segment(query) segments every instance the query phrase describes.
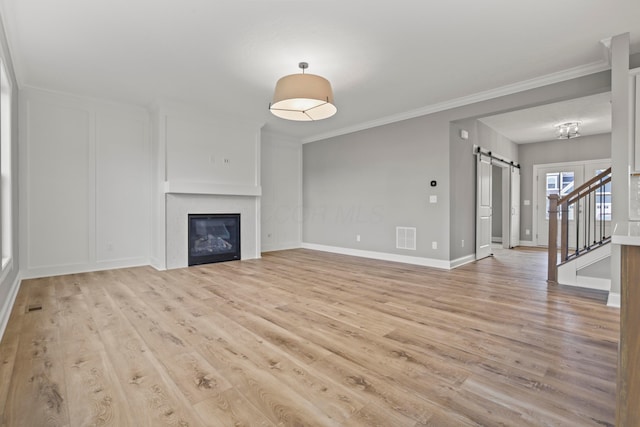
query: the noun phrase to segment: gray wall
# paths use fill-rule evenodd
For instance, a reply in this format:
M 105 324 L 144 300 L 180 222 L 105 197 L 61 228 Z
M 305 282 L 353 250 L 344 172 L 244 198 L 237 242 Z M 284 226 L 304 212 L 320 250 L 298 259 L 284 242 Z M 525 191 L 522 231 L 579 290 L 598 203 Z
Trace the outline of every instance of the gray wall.
M 611 159 L 611 133 L 597 135 L 585 136 L 568 140 L 554 140 L 535 143 L 523 144 L 519 145 L 519 155 L 521 167 L 521 212 L 520 241 L 533 241 L 533 235 L 526 236 L 525 229 L 533 230 L 533 212 L 535 205 L 534 195 L 533 165 L 578 161 L 605 159 Z M 524 200 L 531 200 L 531 205 L 524 206 Z
M 260 199 L 261 207 L 261 248 L 262 252 L 277 250 L 296 248 L 300 247 L 302 240 L 301 236 L 302 220 L 302 148 L 300 143 L 288 137 L 263 131 L 261 135 L 261 179 L 262 195 Z
M 517 162 L 519 154 L 518 149 L 518 145 L 513 142 L 484 123 L 480 119 L 477 124 L 478 136 L 478 144 L 482 147 L 491 150 L 493 154 L 503 159 Z
M 640 67 L 640 52 L 639 52 L 629 56 L 629 68 L 632 69 Z
M 476 118 L 457 120 L 451 124 L 452 149 L 457 153 L 451 156 L 455 174 L 451 181 L 461 185 L 452 190 L 452 202 L 456 205 L 466 205 L 472 211 L 455 209 L 451 210 L 452 222 L 457 225 L 451 232 L 451 260 L 475 253 L 475 182 L 476 178 L 475 159 L 473 152 L 473 145 L 477 145 L 501 158 L 516 162 L 518 158 L 517 145 Z M 493 180 L 493 187 L 494 205 L 492 223 L 492 237 L 502 237 L 502 211 L 494 207 L 501 205 L 502 191 L 502 177 L 500 168 L 494 168 L 493 174 L 499 178 Z M 470 136 L 468 140 L 463 140 L 460 136 L 460 130 L 466 130 Z M 461 162 L 469 164 L 469 168 L 455 168 L 456 163 Z M 473 206 L 468 205 L 471 200 Z M 465 245 L 461 246 L 464 239 Z
M 303 201 L 304 209 L 303 242 L 415 256 L 441 260 L 453 260 L 475 253 L 475 161 L 472 151 L 473 144 L 486 144 L 486 127 L 476 124 L 478 117 L 609 91 L 610 87 L 610 73 L 604 72 L 466 106 L 303 145 Z M 395 226 L 413 226 L 417 228 L 417 251 L 395 250 Z M 469 130 L 469 140 L 461 140 L 459 129 Z M 429 203 L 429 195 L 438 196 L 438 203 Z M 430 180 L 438 180 L 438 187 L 429 187 Z M 438 250 L 430 249 L 433 241 L 438 242 Z M 361 242 L 356 242 L 356 234 L 361 234 Z
M 450 231 L 450 259 L 456 259 L 475 253 L 475 235 L 476 217 L 475 213 L 476 185 L 476 170 L 475 157 L 473 153 L 473 145 L 480 145 L 477 128 L 479 123 L 476 119 L 472 118 L 451 123 L 450 141 L 450 157 L 453 163 L 461 163 L 466 167 L 456 167 L 455 165 L 450 168 L 451 194 L 451 206 L 450 211 L 452 227 Z M 463 140 L 460 136 L 461 129 L 469 132 L 469 140 Z M 465 245 L 461 246 L 464 239 Z
M 448 124 L 436 115 L 432 115 L 307 144 L 303 148 L 304 242 L 325 245 L 431 258 L 443 260 L 448 258 L 448 148 Z M 395 249 L 395 226 L 417 227 L 417 251 Z M 437 203 L 429 203 L 430 194 L 438 197 Z M 430 180 L 437 180 L 437 187 L 429 187 Z M 432 241 L 437 241 L 438 249 L 432 250 Z M 356 235 L 361 235 L 361 242 L 356 242 Z

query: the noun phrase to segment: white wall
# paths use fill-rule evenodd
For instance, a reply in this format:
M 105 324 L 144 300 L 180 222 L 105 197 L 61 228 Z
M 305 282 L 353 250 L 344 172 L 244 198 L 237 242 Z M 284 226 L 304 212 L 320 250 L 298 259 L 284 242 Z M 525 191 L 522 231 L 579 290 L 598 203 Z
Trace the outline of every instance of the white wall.
M 13 69 L 13 65 L 7 45 L 3 23 L 0 16 L 0 59 L 4 65 L 7 72 L 7 76 L 12 89 L 11 112 L 11 164 L 12 168 L 11 179 L 12 200 L 11 217 L 12 251 L 11 249 L 12 258 L 2 269 L 0 273 L 0 340 L 3 334 L 9 318 L 13 303 L 17 294 L 20 282 L 19 269 L 19 258 L 18 247 L 19 233 L 18 220 L 19 216 L 18 205 L 18 126 L 18 86 Z
M 261 182 L 263 190 L 261 200 L 261 239 L 263 252 L 301 247 L 302 241 L 302 147 L 300 142 L 285 136 L 263 132 L 261 138 Z
M 153 118 L 154 128 L 153 149 L 154 162 L 153 171 L 153 214 L 152 265 L 158 269 L 187 267 L 187 213 L 241 213 L 242 259 L 260 258 L 260 197 L 261 193 L 260 176 L 260 123 L 246 122 L 238 118 L 227 117 L 215 112 L 209 112 L 173 103 L 165 103 L 157 107 Z
M 611 185 L 612 201 L 612 224 L 621 228 L 625 228 L 629 217 L 629 172 L 632 161 L 632 143 L 630 139 L 630 131 L 631 126 L 630 117 L 630 82 L 629 71 L 630 35 L 626 33 L 612 37 L 611 45 L 612 122 L 611 143 L 612 177 Z M 621 245 L 613 244 L 611 250 L 611 293 L 617 295 L 621 294 Z
M 259 135 L 256 127 L 236 121 L 226 120 L 216 120 L 211 117 L 203 118 L 189 114 L 170 113 L 164 117 L 166 133 L 166 181 L 201 182 L 222 185 L 232 185 L 255 186 L 259 185 L 258 151 L 256 145 Z
M 132 106 L 108 103 L 96 100 L 26 88 L 20 93 L 20 211 L 21 267 L 25 278 L 146 264 L 149 262 L 150 170 L 149 116 L 146 110 Z

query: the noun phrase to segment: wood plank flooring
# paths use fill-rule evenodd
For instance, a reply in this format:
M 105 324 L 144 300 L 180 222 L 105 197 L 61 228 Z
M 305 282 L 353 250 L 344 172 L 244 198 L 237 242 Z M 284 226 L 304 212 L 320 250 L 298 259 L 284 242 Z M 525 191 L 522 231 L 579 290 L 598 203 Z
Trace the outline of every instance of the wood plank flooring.
M 619 310 L 607 307 L 602 294 L 546 285 L 546 252 L 529 249 L 499 251 L 495 257 L 447 271 L 298 249 L 264 254 L 261 260 L 239 261 L 160 272 L 144 267 L 63 276 L 23 281 L 0 350 L 0 426 L 535 426 L 610 426 L 614 425 Z

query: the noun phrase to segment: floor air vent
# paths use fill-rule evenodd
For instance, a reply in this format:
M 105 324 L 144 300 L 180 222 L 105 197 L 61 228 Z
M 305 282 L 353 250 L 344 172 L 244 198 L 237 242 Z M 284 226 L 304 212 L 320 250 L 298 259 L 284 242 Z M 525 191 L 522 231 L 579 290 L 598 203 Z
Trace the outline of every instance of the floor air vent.
M 42 310 L 42 305 L 40 304 L 34 304 L 32 305 L 28 305 L 27 308 L 27 313 L 30 312 Z

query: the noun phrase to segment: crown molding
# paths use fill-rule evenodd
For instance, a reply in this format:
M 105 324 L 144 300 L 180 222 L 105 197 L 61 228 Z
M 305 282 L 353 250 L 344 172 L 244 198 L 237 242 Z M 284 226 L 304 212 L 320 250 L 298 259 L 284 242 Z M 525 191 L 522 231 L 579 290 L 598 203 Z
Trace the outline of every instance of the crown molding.
M 409 119 L 427 115 L 484 101 L 569 80 L 608 70 L 611 66 L 607 61 L 600 61 L 535 78 L 466 96 L 427 106 L 401 113 L 384 117 L 374 120 L 324 133 L 311 136 L 302 140 L 303 144 L 331 138 Z

